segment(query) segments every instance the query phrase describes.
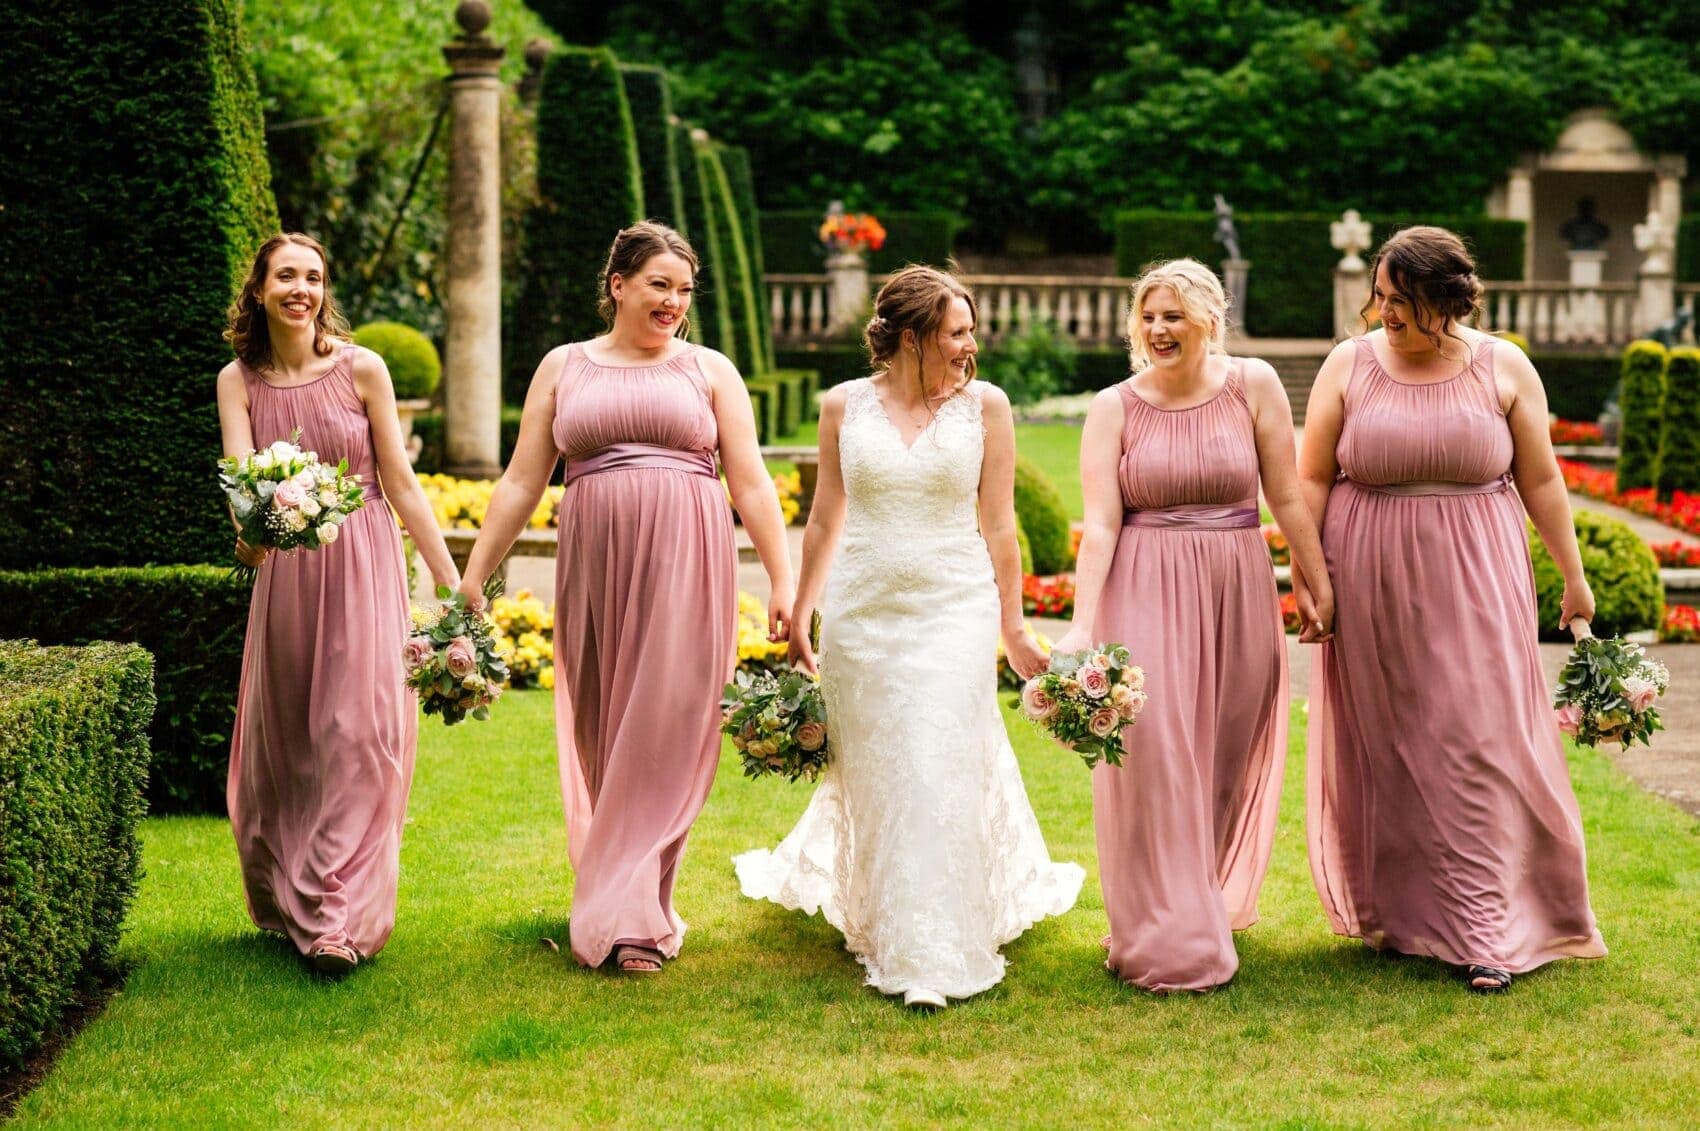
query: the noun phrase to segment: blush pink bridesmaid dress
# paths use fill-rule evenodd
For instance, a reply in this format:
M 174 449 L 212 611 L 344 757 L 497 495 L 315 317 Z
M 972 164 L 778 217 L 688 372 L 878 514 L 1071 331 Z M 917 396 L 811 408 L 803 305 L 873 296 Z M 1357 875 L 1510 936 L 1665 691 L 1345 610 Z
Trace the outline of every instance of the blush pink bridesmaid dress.
M 1524 513 L 1508 477 L 1514 446 L 1495 386 L 1491 340 L 1478 345 L 1465 371 L 1441 383 L 1404 384 L 1384 370 L 1368 337 L 1358 339 L 1337 454 L 1341 475 L 1329 497 L 1322 538 L 1337 601 L 1335 640 L 1324 646 L 1313 674 L 1308 767 L 1308 840 L 1313 878 L 1335 932 L 1393 951 L 1522 973 L 1560 957 L 1598 957 L 1606 952 L 1588 900 L 1582 825 L 1537 651 L 1536 609 Z
M 712 785 L 720 750 L 718 701 L 735 662 L 736 562 L 730 507 L 715 468 L 717 432 L 708 383 L 694 345 L 660 364 L 627 367 L 599 364 L 578 344 L 570 345 L 557 385 L 553 437 L 566 462 L 566 488 L 560 509 L 555 642 L 557 728 L 560 769 L 575 880 L 570 921 L 571 952 L 585 966 L 600 966 L 616 945 L 637 945 L 676 957 L 686 927 L 673 906 L 673 892 L 687 837 Z
M 346 520 L 337 541 L 315 551 L 271 552 L 259 568 L 251 601 L 228 776 L 227 799 L 250 916 L 263 929 L 285 933 L 304 955 L 322 946 L 345 947 L 369 958 L 384 946 L 394 926 L 400 841 L 416 751 L 417 699 L 403 684 L 402 647 L 409 630 L 406 574 L 397 522 L 380 489 L 369 423 L 351 373 L 355 347 L 343 345 L 330 372 L 302 386 L 274 387 L 243 364 L 254 444 L 260 448 L 301 429 L 300 444 L 330 463 L 345 458 L 364 484 L 366 504 Z
M 1095 624 L 1095 641 L 1124 643 L 1145 673 L 1148 701 L 1138 721 L 1122 733 L 1128 751 L 1120 768 L 1101 764 L 1093 771 L 1094 810 L 1102 889 L 1110 925 L 1108 965 L 1120 978 L 1151 991 L 1204 990 L 1229 982 L 1239 967 L 1231 933 L 1257 921 L 1256 900 L 1271 853 L 1287 734 L 1286 657 L 1276 586 L 1258 512 L 1259 465 L 1241 360 L 1234 360 L 1220 393 L 1200 406 L 1166 411 L 1142 399 L 1127 381 L 1118 387 L 1124 409 L 1120 479 L 1126 513 Z

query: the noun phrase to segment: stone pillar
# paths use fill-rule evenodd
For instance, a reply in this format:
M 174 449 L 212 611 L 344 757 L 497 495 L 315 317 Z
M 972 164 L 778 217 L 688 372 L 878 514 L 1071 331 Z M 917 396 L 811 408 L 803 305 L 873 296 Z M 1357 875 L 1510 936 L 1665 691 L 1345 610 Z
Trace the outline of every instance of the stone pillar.
M 1335 340 L 1344 340 L 1357 332 L 1361 325 L 1359 313 L 1370 289 L 1367 265 L 1359 253 L 1370 246 L 1372 226 L 1363 220 L 1356 209 L 1344 211 L 1341 220 L 1330 224 L 1331 245 L 1342 253 L 1342 258 L 1334 269 L 1333 303 L 1333 326 Z
M 483 34 L 492 17 L 488 0 L 463 0 L 454 13 L 463 33 L 442 49 L 452 72 L 447 80 L 451 104 L 447 246 L 445 288 L 444 440 L 448 473 L 490 479 L 500 474 L 501 348 L 500 209 L 500 101 L 502 89 L 498 72 L 505 49 Z
M 1240 258 L 1229 258 L 1222 261 L 1223 283 L 1229 301 L 1228 312 L 1228 324 L 1224 331 L 1228 337 L 1240 337 L 1244 335 L 1246 322 L 1246 295 L 1250 262 Z
M 825 263 L 829 279 L 828 335 L 859 329 L 869 301 L 869 275 L 865 258 L 857 252 L 841 251 L 828 256 Z
M 1646 256 L 1639 270 L 1639 288 L 1635 322 L 1636 333 L 1645 335 L 1671 319 L 1675 311 L 1674 262 L 1675 233 L 1673 229 L 1667 226 L 1660 211 L 1651 211 L 1644 223 L 1635 225 L 1633 231 L 1635 247 Z
M 1533 180 L 1534 170 L 1526 159 L 1512 168 L 1508 174 L 1505 213 L 1505 218 L 1524 221 L 1526 225 L 1525 252 L 1522 279 L 1527 280 L 1532 279 L 1535 249 Z
M 1566 323 L 1559 336 L 1560 341 L 1606 341 L 1606 312 L 1603 298 L 1595 289 L 1601 284 L 1607 252 L 1600 250 L 1573 250 L 1567 252 L 1571 293 L 1568 297 L 1569 302 Z

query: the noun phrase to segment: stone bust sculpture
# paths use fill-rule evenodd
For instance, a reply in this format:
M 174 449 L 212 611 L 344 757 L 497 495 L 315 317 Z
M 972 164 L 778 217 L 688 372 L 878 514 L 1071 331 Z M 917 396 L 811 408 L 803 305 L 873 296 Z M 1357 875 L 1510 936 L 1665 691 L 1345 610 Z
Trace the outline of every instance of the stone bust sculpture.
M 1595 201 L 1590 197 L 1583 197 L 1577 201 L 1577 213 L 1560 226 L 1560 234 L 1568 243 L 1572 251 L 1587 251 L 1598 250 L 1603 242 L 1609 237 L 1610 228 L 1595 215 Z

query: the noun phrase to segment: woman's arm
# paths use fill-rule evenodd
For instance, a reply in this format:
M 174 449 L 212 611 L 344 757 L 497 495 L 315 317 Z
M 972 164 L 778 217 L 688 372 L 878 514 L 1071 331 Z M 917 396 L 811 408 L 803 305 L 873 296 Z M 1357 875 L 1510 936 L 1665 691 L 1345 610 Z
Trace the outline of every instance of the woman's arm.
M 567 345 L 548 352 L 533 375 L 522 412 L 520 432 L 512 456 L 487 505 L 484 523 L 476 541 L 460 586 L 472 608 L 483 607 L 483 585 L 505 557 L 540 502 L 559 457 L 552 434 L 555 409 L 555 385 L 566 361 Z
M 1303 591 L 1294 590 L 1305 627 L 1312 630 L 1306 640 L 1323 641 L 1331 637 L 1334 611 L 1333 595 L 1316 525 L 1298 476 L 1295 437 L 1288 397 L 1274 369 L 1264 361 L 1252 358 L 1245 363 L 1245 388 L 1253 417 L 1262 492 L 1270 510 L 1292 549 L 1292 559 L 1306 583 Z
M 355 387 L 365 405 L 376 458 L 377 472 L 386 499 L 402 522 L 437 585 L 453 588 L 459 584 L 459 575 L 428 502 L 408 458 L 396 408 L 392 381 L 382 357 L 368 349 L 355 347 L 352 369 Z
M 241 457 L 255 450 L 246 388 L 237 362 L 233 361 L 224 367 L 218 375 L 216 389 L 223 452 L 226 457 Z M 241 564 L 257 568 L 271 548 L 264 546 L 251 546 L 237 536 L 234 555 Z M 233 527 L 239 530 L 234 513 L 229 511 Z
M 1514 344 L 1501 341 L 1492 346 L 1495 372 L 1511 386 L 1513 399 L 1506 415 L 1513 442 L 1512 476 L 1523 505 L 1565 580 L 1559 627 L 1566 627 L 1573 618 L 1592 620 L 1595 610 L 1594 598 L 1583 570 L 1566 488 L 1551 446 L 1547 398 L 1539 376 L 1528 357 Z
M 1349 339 L 1336 345 L 1320 369 L 1309 396 L 1298 466 L 1300 492 L 1319 537 L 1325 523 L 1328 500 L 1339 470 L 1336 451 L 1344 420 L 1344 396 L 1352 371 L 1356 347 L 1354 340 Z M 1295 553 L 1291 569 L 1292 584 L 1296 600 L 1312 600 L 1302 560 Z M 1318 642 L 1321 638 L 1313 623 L 1306 623 L 1298 638 L 1305 643 Z
M 741 376 L 729 360 L 717 351 L 704 349 L 700 354 L 703 370 L 710 383 L 719 440 L 720 458 L 732 499 L 767 574 L 771 593 L 768 609 L 769 640 L 785 640 L 791 628 L 794 599 L 794 583 L 784 522 L 775 487 L 761 457 L 750 397 Z
M 1055 646 L 1060 652 L 1079 652 L 1100 642 L 1093 639 L 1102 594 L 1122 528 L 1124 505 L 1120 481 L 1120 469 L 1125 410 L 1119 390 L 1113 387 L 1100 391 L 1092 401 L 1081 437 L 1079 463 L 1085 510 L 1084 528 L 1076 565 L 1074 613 L 1070 629 Z
M 819 604 L 844 522 L 846 501 L 839 456 L 839 438 L 844 412 L 847 386 L 841 385 L 828 390 L 821 398 L 818 431 L 819 461 L 816 487 L 805 531 L 800 572 L 793 608 L 793 628 L 789 636 L 789 659 L 811 674 L 818 674 L 817 662 L 809 636 L 812 616 Z
M 1015 672 L 1025 680 L 1045 670 L 1048 661 L 1045 653 L 1025 630 L 1022 602 L 1022 578 L 1013 494 L 1015 453 L 1013 418 L 1007 394 L 997 386 L 980 381 L 973 386 L 981 401 L 985 440 L 978 494 L 980 526 L 994 569 L 1000 604 L 1000 628 L 1006 656 Z

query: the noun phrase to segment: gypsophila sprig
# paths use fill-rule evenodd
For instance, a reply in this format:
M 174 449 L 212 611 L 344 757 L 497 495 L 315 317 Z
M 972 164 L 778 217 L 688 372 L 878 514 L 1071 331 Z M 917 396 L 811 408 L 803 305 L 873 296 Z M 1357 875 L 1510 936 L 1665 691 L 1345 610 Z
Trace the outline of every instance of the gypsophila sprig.
M 741 753 L 745 776 L 782 775 L 792 783 L 803 777 L 814 782 L 831 758 L 826 712 L 818 681 L 796 670 L 752 672 L 739 668 L 732 683 L 727 684 L 721 704 L 723 712 L 721 730 Z
M 1664 664 L 1645 655 L 1642 646 L 1616 637 L 1608 639 L 1581 634 L 1560 674 L 1553 701 L 1560 730 L 1587 746 L 1613 741 L 1627 747 L 1638 741 L 1649 746 L 1651 733 L 1664 728 L 1654 702 L 1669 688 L 1669 673 Z
M 319 548 L 337 541 L 344 519 L 364 505 L 361 476 L 348 474 L 346 458 L 333 466 L 320 461 L 316 453 L 299 448 L 301 429 L 294 429 L 288 440 L 279 440 L 264 449 L 218 460 L 219 479 L 237 523 L 239 538 L 253 547 L 265 546 L 282 551 Z M 255 569 L 239 564 L 237 570 L 252 578 Z
M 1022 708 L 1027 717 L 1049 733 L 1058 742 L 1079 754 L 1089 769 L 1101 760 L 1112 766 L 1120 766 L 1125 752 L 1121 736 L 1122 728 L 1134 722 L 1147 701 L 1143 669 L 1130 663 L 1130 651 L 1121 644 L 1105 644 L 1077 653 L 1052 653 L 1048 670 L 1028 681 L 1022 691 Z
M 436 595 L 442 603 L 437 610 L 412 609 L 413 631 L 403 647 L 405 683 L 416 690 L 425 714 L 441 714 L 446 725 L 454 725 L 469 715 L 480 720 L 488 719 L 488 707 L 502 694 L 509 677 L 508 669 L 497 650 L 493 623 L 488 615 L 468 610 L 465 595 L 440 585 Z M 494 597 L 487 586 L 487 600 Z

